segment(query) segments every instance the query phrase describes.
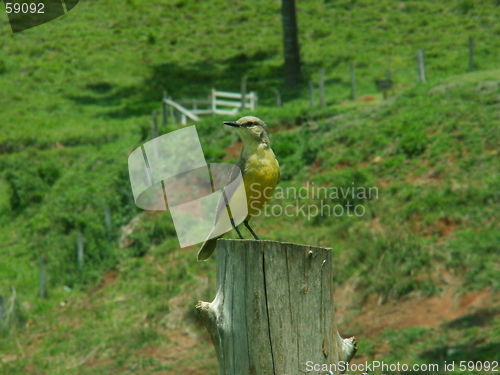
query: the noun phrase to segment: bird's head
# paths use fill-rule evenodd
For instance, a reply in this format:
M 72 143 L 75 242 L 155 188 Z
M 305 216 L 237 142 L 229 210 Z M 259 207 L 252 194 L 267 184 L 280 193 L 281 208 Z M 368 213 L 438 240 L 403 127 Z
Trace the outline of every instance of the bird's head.
M 269 139 L 267 135 L 266 128 L 266 124 L 260 119 L 254 116 L 245 116 L 236 121 L 225 121 L 224 124 L 230 126 L 235 127 L 237 130 L 244 143 L 265 143 L 269 144 Z

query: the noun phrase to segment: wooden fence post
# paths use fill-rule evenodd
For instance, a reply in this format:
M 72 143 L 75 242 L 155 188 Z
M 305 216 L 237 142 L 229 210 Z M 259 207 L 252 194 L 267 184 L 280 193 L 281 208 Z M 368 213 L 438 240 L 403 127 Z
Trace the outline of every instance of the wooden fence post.
M 39 297 L 43 299 L 47 298 L 46 283 L 46 260 L 44 255 L 40 259 L 40 272 L 39 279 L 40 283 L 39 290 Z
M 313 108 L 314 108 L 315 103 L 314 92 L 314 85 L 313 81 L 309 81 L 309 95 L 310 107 Z
M 6 328 L 7 324 L 6 313 L 5 303 L 5 299 L 3 295 L 1 293 L 0 295 L 0 330 L 4 328 Z
M 352 100 L 356 100 L 356 86 L 355 69 L 353 61 L 351 61 L 350 64 L 350 72 L 351 90 L 351 94 Z
M 212 88 L 210 97 L 211 105 L 212 114 L 215 114 L 216 112 L 216 92 L 215 88 Z
M 474 43 L 473 38 L 471 35 L 469 38 L 469 72 L 472 72 L 474 69 L 474 62 L 473 57 L 474 51 Z
M 275 93 L 276 103 L 276 107 L 280 108 L 282 106 L 281 97 L 280 93 L 278 89 L 274 89 Z
M 243 77 L 241 81 L 240 92 L 241 90 L 241 111 L 245 111 L 246 105 L 246 101 L 247 83 L 247 78 L 245 77 Z
M 171 106 L 169 106 L 169 117 L 170 119 L 174 119 L 174 108 Z M 167 99 L 172 100 L 172 97 L 170 96 L 169 95 Z
M 417 50 L 417 52 L 415 52 L 415 56 L 417 63 L 417 83 L 423 82 L 422 81 L 420 71 L 420 50 Z
M 327 364 L 338 365 L 342 361 L 350 361 L 357 350 L 355 338 L 342 339 L 337 330 L 334 313 L 332 249 L 272 241 L 238 240 L 217 240 L 217 292 L 213 302 L 199 302 L 196 308 L 211 337 L 217 355 L 220 375 L 249 374 L 296 374 L 309 373 L 308 364 Z M 335 374 L 342 372 L 332 369 Z
M 111 241 L 113 240 L 112 226 L 112 222 L 110 208 L 109 206 L 105 206 L 104 211 L 104 220 L 105 226 L 107 233 L 108 240 Z
M 258 103 L 258 96 L 256 92 L 254 91 L 251 92 L 252 96 L 252 109 L 255 109 L 257 107 Z
M 165 101 L 166 98 L 167 100 L 167 91 L 165 90 L 163 91 L 162 104 L 162 114 L 163 126 L 166 126 L 168 122 L 167 108 L 167 104 Z
M 417 79 L 417 83 L 420 83 L 421 81 L 420 60 L 420 50 L 417 50 L 415 55 L 416 57 L 416 67 Z
M 392 80 L 391 67 L 391 61 L 390 56 L 387 56 L 386 63 L 386 80 Z
M 426 81 L 426 71 L 425 56 L 425 52 L 422 48 L 416 52 L 417 66 L 417 82 L 421 83 L 425 83 Z
M 319 74 L 319 84 L 318 86 L 319 92 L 320 108 L 324 108 L 325 106 L 325 81 L 324 83 L 325 77 L 325 69 L 320 69 Z
M 78 267 L 80 270 L 83 269 L 84 263 L 84 242 L 83 235 L 80 233 L 78 233 L 77 238 L 77 263 Z

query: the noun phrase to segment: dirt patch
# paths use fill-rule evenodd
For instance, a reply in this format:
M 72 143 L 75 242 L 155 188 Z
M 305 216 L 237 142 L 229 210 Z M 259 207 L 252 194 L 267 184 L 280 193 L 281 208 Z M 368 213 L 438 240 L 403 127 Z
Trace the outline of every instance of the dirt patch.
M 313 176 L 317 174 L 322 165 L 322 160 L 318 158 L 313 162 L 313 163 L 310 168 L 310 176 Z
M 382 305 L 378 304 L 378 296 L 370 296 L 364 304 L 360 312 L 347 309 L 343 310 L 342 307 L 349 304 L 340 304 L 338 314 L 339 318 L 339 326 L 344 334 L 357 336 L 360 341 L 362 337 L 376 339 L 383 332 L 389 330 L 400 330 L 411 327 L 418 327 L 440 329 L 443 324 L 460 324 L 461 319 L 479 314 L 485 321 L 500 309 L 499 297 L 489 293 L 488 288 L 478 292 L 471 292 L 459 295 L 454 289 L 451 289 L 439 296 L 409 298 L 405 300 L 391 301 Z M 338 298 L 346 296 L 340 290 Z
M 90 288 L 90 293 L 92 293 L 102 289 L 104 289 L 115 283 L 118 277 L 118 271 L 114 270 L 112 270 L 104 274 L 104 275 L 101 281 L 97 284 L 91 289 Z
M 372 220 L 370 220 L 367 224 L 369 225 L 371 233 L 374 234 L 381 233 L 385 233 L 386 231 L 386 230 L 380 222 L 380 218 L 378 217 L 377 217 Z
M 447 217 L 446 217 L 438 219 L 436 226 L 436 227 L 439 233 L 439 238 L 443 238 L 447 237 L 457 230 L 461 223 L 460 221 L 455 221 Z
M 427 185 L 431 185 L 436 186 L 441 184 L 443 180 L 443 179 L 442 175 L 438 172 L 434 170 L 429 171 L 423 175 L 418 177 L 411 174 L 408 174 L 406 179 L 409 183 L 420 186 Z
M 390 181 L 378 180 L 377 185 L 386 188 L 384 187 L 388 187 L 392 185 L 392 181 Z
M 425 225 L 423 215 L 417 214 L 410 217 L 409 224 L 413 231 L 426 238 L 430 238 L 434 236 L 438 236 L 438 242 L 441 242 L 446 239 L 453 235 L 462 223 L 461 221 L 447 217 L 440 218 L 432 223 L 426 224 Z

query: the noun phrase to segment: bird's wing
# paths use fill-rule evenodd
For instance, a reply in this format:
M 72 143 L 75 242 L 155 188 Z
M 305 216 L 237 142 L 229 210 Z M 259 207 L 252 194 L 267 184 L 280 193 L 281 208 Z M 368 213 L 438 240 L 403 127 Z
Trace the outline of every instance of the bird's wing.
M 224 209 L 228 206 L 231 199 L 239 186 L 232 189 L 226 187 L 233 182 L 237 177 L 240 172 L 242 176 L 243 174 L 246 164 L 246 160 L 241 156 L 237 163 L 232 169 L 229 175 L 228 181 L 225 188 L 222 189 L 222 194 L 218 204 L 215 222 L 216 224 L 217 222 L 223 209 Z M 243 185 L 243 180 L 241 182 Z

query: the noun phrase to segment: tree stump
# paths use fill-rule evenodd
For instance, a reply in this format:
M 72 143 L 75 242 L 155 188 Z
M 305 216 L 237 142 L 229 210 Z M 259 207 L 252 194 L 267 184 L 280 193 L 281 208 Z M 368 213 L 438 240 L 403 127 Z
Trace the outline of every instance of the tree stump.
M 317 374 L 325 372 L 311 371 L 311 364 L 336 364 L 350 361 L 356 350 L 355 338 L 342 339 L 337 330 L 334 313 L 332 253 L 330 249 L 272 241 L 238 240 L 221 240 L 217 241 L 217 293 L 212 303 L 199 301 L 196 307 L 216 349 L 220 375 L 280 375 Z

